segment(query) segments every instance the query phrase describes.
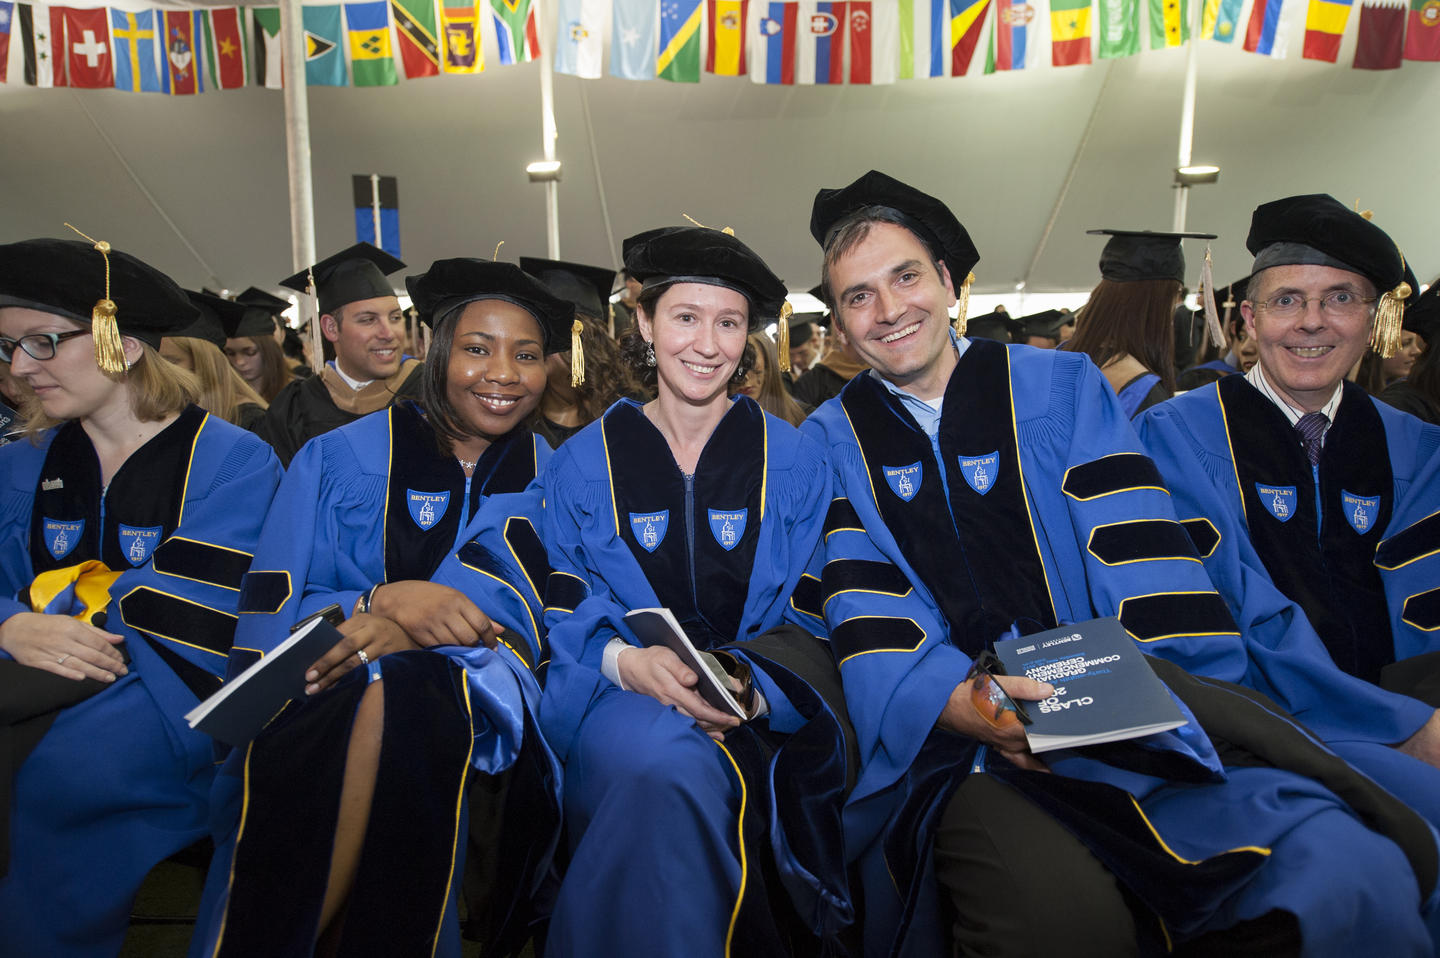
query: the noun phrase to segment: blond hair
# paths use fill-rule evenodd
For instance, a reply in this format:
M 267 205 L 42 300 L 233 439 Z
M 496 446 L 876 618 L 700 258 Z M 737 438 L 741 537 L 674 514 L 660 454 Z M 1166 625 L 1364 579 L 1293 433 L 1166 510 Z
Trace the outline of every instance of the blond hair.
M 128 393 L 132 414 L 141 422 L 160 421 L 200 399 L 201 389 L 196 377 L 189 372 L 163 359 L 155 348 L 141 342 L 142 356 L 121 376 Z M 25 421 L 21 434 L 35 443 L 41 432 L 61 425 L 64 421 L 46 415 L 38 399 L 33 393 L 26 397 L 21 414 Z
M 224 354 L 211 341 L 190 337 L 167 337 L 165 338 L 188 357 L 200 390 L 197 405 L 233 424 L 239 424 L 239 406 L 248 403 L 264 408 L 269 405 L 233 368 Z

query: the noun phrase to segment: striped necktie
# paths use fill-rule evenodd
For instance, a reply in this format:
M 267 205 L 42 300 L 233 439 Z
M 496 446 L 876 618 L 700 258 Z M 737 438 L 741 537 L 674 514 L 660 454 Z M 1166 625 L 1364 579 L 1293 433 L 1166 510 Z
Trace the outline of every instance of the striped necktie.
M 1322 439 L 1329 422 L 1328 418 L 1324 413 L 1314 412 L 1305 415 L 1300 418 L 1294 427 L 1298 434 L 1303 448 L 1309 460 L 1312 465 L 1318 464 L 1322 447 Z

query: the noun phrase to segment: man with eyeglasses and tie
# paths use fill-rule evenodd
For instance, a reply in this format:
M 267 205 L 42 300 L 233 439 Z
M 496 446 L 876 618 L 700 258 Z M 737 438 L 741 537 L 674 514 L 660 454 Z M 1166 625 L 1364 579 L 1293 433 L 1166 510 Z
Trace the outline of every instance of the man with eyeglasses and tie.
M 1404 301 L 1417 293 L 1398 247 L 1384 231 L 1326 194 L 1274 200 L 1255 209 L 1247 246 L 1256 259 L 1241 313 L 1260 353 L 1255 367 L 1154 407 L 1138 423 L 1141 438 L 1159 468 L 1215 586 L 1226 599 L 1250 646 L 1249 684 L 1277 699 L 1340 755 L 1437 824 L 1440 819 L 1440 605 L 1440 429 L 1373 400 L 1345 377 L 1370 347 L 1387 356 L 1398 340 Z

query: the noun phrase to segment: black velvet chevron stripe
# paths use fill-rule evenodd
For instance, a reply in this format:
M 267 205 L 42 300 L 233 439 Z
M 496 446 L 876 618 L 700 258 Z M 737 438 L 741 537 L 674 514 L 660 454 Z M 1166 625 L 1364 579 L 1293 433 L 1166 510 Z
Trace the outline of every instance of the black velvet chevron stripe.
M 587 597 L 589 591 L 585 582 L 577 576 L 564 572 L 552 571 L 548 577 L 545 589 L 545 608 L 572 611 Z
M 198 701 L 203 701 L 222 687 L 222 682 L 219 677 L 192 663 L 167 646 L 165 642 L 140 629 L 141 636 L 145 641 L 196 697 Z
M 824 593 L 821 580 L 809 574 L 805 574 L 801 578 L 791 596 L 791 605 L 799 612 L 818 618 L 823 618 L 823 609 Z
M 227 654 L 233 642 L 236 620 L 228 614 L 142 586 L 127 594 L 119 603 L 122 620 L 131 627 L 193 645 L 199 646 L 221 655 Z
M 252 559 L 251 554 L 181 537 L 171 537 L 156 547 L 151 563 L 157 572 L 200 581 L 228 589 L 239 590 Z
M 1403 620 L 1421 630 L 1432 631 L 1440 628 L 1440 587 L 1410 597 L 1405 601 L 1402 612 Z
M 884 651 L 906 652 L 915 650 L 924 641 L 925 633 L 914 620 L 888 617 L 858 617 L 842 623 L 831 631 L 830 639 L 833 652 L 837 661 L 841 663 L 852 656 L 867 652 Z
M 1196 558 L 1194 546 L 1181 524 L 1172 520 L 1146 519 L 1100 526 L 1092 530 L 1088 551 L 1107 566 L 1131 562 Z
M 852 559 L 836 559 L 826 564 L 823 571 L 821 589 L 826 601 L 840 592 L 857 590 L 897 596 L 902 596 L 911 591 L 911 584 L 903 572 L 890 562 Z
M 1440 511 L 1422 519 L 1381 543 L 1376 552 L 1375 565 L 1386 570 L 1396 569 L 1425 556 L 1440 551 Z
M 1217 592 L 1198 593 L 1166 593 L 1128 598 L 1122 601 L 1119 617 L 1126 630 L 1138 640 L 1147 641 L 1176 636 L 1226 634 L 1238 634 L 1238 630 L 1223 599 Z
M 824 526 L 824 536 L 841 529 L 863 529 L 863 523 L 847 497 L 838 497 L 832 501 L 826 516 Z
M 292 582 L 288 571 L 249 571 L 244 575 L 241 585 L 241 592 L 238 602 L 238 611 L 243 614 L 275 614 L 292 595 Z
M 1183 526 L 1195 549 L 1201 558 L 1209 558 L 1217 547 L 1221 540 L 1221 536 L 1218 530 L 1210 520 L 1202 518 L 1181 521 Z
M 530 520 L 523 517 L 511 517 L 505 525 L 505 538 L 530 583 L 532 595 L 537 602 L 541 602 L 551 570 L 545 548 Z
M 1062 487 L 1064 492 L 1074 499 L 1085 501 L 1131 489 L 1144 487 L 1167 488 L 1150 457 L 1135 453 L 1119 453 L 1073 467 L 1067 472 Z

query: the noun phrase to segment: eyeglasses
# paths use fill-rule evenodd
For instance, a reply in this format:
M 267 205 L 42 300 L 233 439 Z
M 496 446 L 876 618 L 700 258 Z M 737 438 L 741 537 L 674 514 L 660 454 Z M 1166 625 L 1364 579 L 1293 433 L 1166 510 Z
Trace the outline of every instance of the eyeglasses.
M 1368 305 L 1376 302 L 1376 298 L 1365 298 L 1350 290 L 1334 290 L 1321 297 L 1307 298 L 1291 293 L 1283 293 L 1264 301 L 1254 302 L 1255 309 L 1267 310 L 1278 317 L 1285 318 L 1292 318 L 1303 314 L 1311 302 L 1319 303 L 1322 313 L 1338 316 L 1354 316 L 1365 310 Z
M 30 357 L 39 361 L 49 360 L 55 356 L 59 343 L 72 338 L 91 334 L 91 329 L 78 329 L 62 333 L 49 332 L 29 334 L 18 339 L 0 337 L 0 361 L 8 363 L 13 362 L 14 352 L 17 345 Z

